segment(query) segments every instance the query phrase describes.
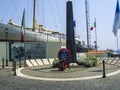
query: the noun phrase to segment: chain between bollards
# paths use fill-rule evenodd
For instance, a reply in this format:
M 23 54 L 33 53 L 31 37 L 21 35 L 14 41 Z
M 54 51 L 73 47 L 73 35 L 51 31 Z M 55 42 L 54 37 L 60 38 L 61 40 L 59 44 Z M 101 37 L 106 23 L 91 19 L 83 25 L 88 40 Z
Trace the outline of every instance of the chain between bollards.
M 105 61 L 103 59 L 103 78 L 107 77 L 106 76 L 105 67 Z

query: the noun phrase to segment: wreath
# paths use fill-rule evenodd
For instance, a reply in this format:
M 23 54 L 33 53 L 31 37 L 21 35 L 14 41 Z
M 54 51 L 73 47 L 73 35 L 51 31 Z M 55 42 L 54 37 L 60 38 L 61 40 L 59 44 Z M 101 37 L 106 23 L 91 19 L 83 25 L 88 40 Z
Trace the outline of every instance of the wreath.
M 58 55 L 59 60 L 63 51 L 66 51 L 67 57 L 68 58 L 72 57 L 71 56 L 71 53 L 69 49 L 65 48 L 63 48 L 59 50 Z
M 71 57 L 71 53 L 69 49 L 65 48 L 63 48 L 59 50 L 58 55 L 59 60 L 60 60 L 63 52 L 65 51 L 66 53 L 66 58 L 70 58 Z M 58 65 L 59 70 L 63 70 L 62 71 L 66 69 L 67 68 L 67 64 L 65 60 L 64 59 L 60 61 L 59 66 Z

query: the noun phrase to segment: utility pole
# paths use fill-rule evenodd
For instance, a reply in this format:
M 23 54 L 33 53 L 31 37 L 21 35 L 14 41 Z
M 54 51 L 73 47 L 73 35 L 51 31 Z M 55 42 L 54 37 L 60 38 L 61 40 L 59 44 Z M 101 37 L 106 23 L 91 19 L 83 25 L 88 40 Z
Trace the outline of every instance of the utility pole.
M 6 66 L 8 66 L 8 54 L 7 51 L 8 53 L 7 48 L 8 50 L 7 46 L 8 48 L 7 44 L 8 32 L 8 28 L 5 29 L 6 42 Z

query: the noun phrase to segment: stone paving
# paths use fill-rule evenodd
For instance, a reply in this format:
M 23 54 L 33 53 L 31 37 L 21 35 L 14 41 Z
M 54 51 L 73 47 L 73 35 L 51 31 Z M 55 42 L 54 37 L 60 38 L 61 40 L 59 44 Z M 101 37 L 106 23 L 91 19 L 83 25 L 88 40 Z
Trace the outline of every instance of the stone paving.
M 0 68 L 0 90 L 120 90 L 120 74 L 119 74 L 112 76 L 104 78 L 95 79 L 89 80 L 71 81 L 47 81 L 37 80 L 27 79 L 16 76 L 13 75 L 13 73 L 12 68 L 3 68 L 5 69 Z M 77 72 L 81 71 L 80 72 L 81 75 L 85 75 L 85 73 L 82 73 L 82 71 L 87 70 L 91 72 L 86 73 L 86 77 L 88 74 L 88 77 L 90 73 L 101 73 L 102 68 L 100 65 L 100 68 L 91 68 L 88 70 L 88 68 L 86 68 L 80 67 L 82 68 L 81 70 L 77 68 L 74 68 L 69 71 L 70 70 L 66 70 L 66 71 L 62 73 L 68 73 L 68 76 L 70 76 L 70 73 Z M 25 72 L 24 70 L 29 70 L 25 73 L 28 74 L 28 71 L 31 69 L 33 69 L 29 72 L 33 74 L 30 75 L 34 75 L 34 72 L 38 72 L 39 74 L 42 73 L 48 73 L 49 76 L 52 69 L 51 68 L 49 69 L 50 68 L 42 69 L 44 68 L 43 66 L 41 70 L 38 70 L 41 68 L 37 67 L 31 67 L 31 68 L 27 68 L 22 71 Z M 110 65 L 106 65 L 106 70 L 108 70 L 108 72 L 112 72 L 118 70 L 119 68 L 118 66 Z M 36 71 L 31 72 L 32 70 L 36 70 Z M 55 72 L 57 71 L 58 73 L 57 68 Z M 94 71 L 91 71 L 92 69 Z M 76 75 L 75 73 L 74 75 Z
M 98 75 L 102 75 L 103 73 L 103 71 L 102 64 L 98 65 L 100 66 L 88 68 L 83 66 L 75 66 L 71 68 L 70 69 L 69 71 L 68 67 L 65 71 L 61 71 L 57 69 L 59 68 L 52 68 L 52 67 L 48 65 L 42 66 L 32 67 L 26 68 L 21 71 L 23 74 L 36 77 L 51 78 L 75 78 L 84 77 L 88 77 Z M 112 65 L 106 64 L 106 73 L 109 73 L 119 70 L 119 67 L 115 65 Z

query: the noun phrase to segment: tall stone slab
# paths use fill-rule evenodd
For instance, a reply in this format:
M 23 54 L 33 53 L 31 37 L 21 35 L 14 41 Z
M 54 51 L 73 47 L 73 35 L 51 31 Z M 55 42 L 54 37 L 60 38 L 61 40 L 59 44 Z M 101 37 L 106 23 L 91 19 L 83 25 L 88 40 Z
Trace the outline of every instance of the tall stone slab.
M 66 33 L 66 38 L 67 36 L 66 41 L 66 46 L 71 52 L 71 63 L 75 63 L 76 61 L 76 49 L 75 36 L 74 32 L 73 19 L 73 12 L 72 1 L 68 1 L 67 3 L 66 10 L 66 30 L 67 28 Z

